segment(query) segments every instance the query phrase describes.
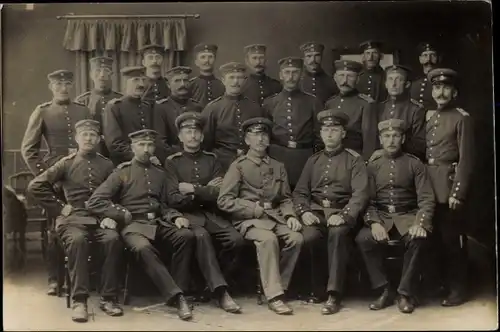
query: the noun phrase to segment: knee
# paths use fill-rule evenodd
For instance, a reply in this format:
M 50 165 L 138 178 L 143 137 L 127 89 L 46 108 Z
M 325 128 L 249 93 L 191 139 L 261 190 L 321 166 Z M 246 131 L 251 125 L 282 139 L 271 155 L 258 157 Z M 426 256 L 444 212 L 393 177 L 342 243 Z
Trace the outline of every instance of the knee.
M 359 247 L 363 248 L 367 247 L 372 246 L 375 242 L 371 234 L 372 233 L 364 232 L 359 232 L 355 238 L 355 242 Z
M 206 242 L 210 241 L 211 243 L 211 237 L 209 233 L 207 232 L 205 228 L 199 227 L 201 228 L 197 228 L 193 233 L 194 233 L 194 236 L 197 242 Z
M 278 239 L 276 235 L 272 232 L 271 231 L 263 233 L 260 235 L 259 242 L 264 246 L 271 246 L 278 245 Z
M 302 230 L 303 242 L 307 245 L 317 243 L 321 238 L 321 233 L 313 227 L 307 226 Z
M 104 245 L 113 244 L 121 243 L 119 234 L 115 231 L 110 230 L 108 231 L 107 231 L 103 240 Z
M 292 247 L 301 247 L 304 242 L 304 238 L 302 234 L 298 232 L 291 232 L 288 237 L 287 244 Z
M 338 226 L 334 227 L 329 227 L 328 234 L 329 232 L 329 238 L 332 239 L 341 239 L 345 238 L 348 234 L 349 232 L 349 228 L 346 226 Z
M 71 236 L 65 237 L 63 238 L 63 242 L 64 242 L 66 246 L 73 247 L 79 247 L 83 246 L 87 244 L 87 240 L 84 233 L 77 233 L 75 234 L 71 234 Z
M 149 241 L 142 241 L 137 243 L 131 244 L 129 248 L 131 252 L 141 255 L 147 254 L 151 252 L 153 252 L 153 247 L 151 243 L 149 243 Z
M 245 241 L 243 237 L 239 232 L 235 231 L 230 234 L 229 239 L 230 246 L 233 248 L 241 248 L 245 245 Z
M 177 235 L 181 242 L 187 243 L 191 243 L 195 241 L 197 237 L 193 231 L 189 229 L 184 228 L 180 228 L 182 229 L 177 230 Z

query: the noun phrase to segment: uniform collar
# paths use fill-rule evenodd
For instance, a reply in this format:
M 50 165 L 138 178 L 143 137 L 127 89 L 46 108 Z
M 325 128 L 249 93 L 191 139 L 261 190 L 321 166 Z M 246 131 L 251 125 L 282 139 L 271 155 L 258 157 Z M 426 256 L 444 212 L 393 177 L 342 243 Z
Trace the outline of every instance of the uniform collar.
M 313 73 L 305 69 L 304 70 L 305 75 L 312 77 L 316 77 L 320 76 L 324 74 L 324 71 L 322 67 L 320 67 L 317 72 L 315 72 Z
M 105 96 L 111 94 L 112 90 L 113 89 L 109 88 L 104 90 L 93 89 L 92 92 L 93 94 L 101 96 Z
M 256 80 L 262 80 L 266 79 L 267 76 L 265 72 L 262 72 L 262 74 L 258 74 L 252 73 L 248 76 Z
M 455 100 L 453 100 L 449 103 L 442 109 L 441 110 L 437 109 L 438 112 L 445 111 L 452 109 L 455 109 L 457 106 L 457 101 Z
M 216 78 L 213 73 L 210 75 L 201 75 L 201 74 L 197 77 L 204 80 L 212 80 L 216 79 Z
M 343 97 L 349 97 L 354 96 L 359 94 L 359 91 L 356 89 L 354 89 L 350 91 L 345 94 L 339 93 L 338 96 Z
M 97 152 L 95 151 L 93 151 L 86 153 L 79 151 L 77 152 L 77 156 L 78 156 L 82 158 L 87 160 L 91 160 L 95 158 L 97 156 Z
M 408 95 L 407 97 L 406 92 L 402 92 L 404 93 L 395 97 L 397 98 L 393 99 L 390 97 L 389 96 L 386 100 L 386 102 L 391 103 L 398 104 L 404 102 L 408 100 Z
M 241 94 L 240 94 L 236 96 L 235 96 L 224 94 L 224 98 L 228 99 L 229 100 L 235 101 L 239 101 L 243 99 L 245 97 Z
M 300 88 L 298 86 L 295 90 L 289 91 L 283 88 L 281 93 L 285 96 L 287 97 L 291 97 L 299 95 L 301 92 Z
M 142 99 L 140 97 L 126 96 L 125 95 L 125 99 L 132 103 L 139 104 L 141 103 Z
M 175 102 L 179 104 L 184 105 L 188 103 L 189 99 L 188 95 L 186 98 L 177 97 L 179 96 L 170 95 L 170 98 Z
M 379 65 L 378 65 L 372 69 L 368 69 L 365 67 L 364 66 L 363 72 L 370 73 L 380 73 L 384 71 L 382 67 Z
M 247 159 L 248 159 L 257 165 L 261 165 L 262 162 L 268 164 L 270 163 L 270 159 L 268 155 L 266 153 L 266 155 L 262 157 L 258 156 L 250 151 L 246 154 Z
M 53 103 L 53 104 L 60 105 L 69 105 L 71 103 L 71 99 L 68 98 L 67 100 L 55 100 L 54 98 Z
M 151 162 L 149 160 L 145 162 L 140 161 L 135 158 L 133 158 L 132 162 L 138 165 L 138 166 L 148 168 L 151 164 Z
M 393 160 L 397 159 L 403 155 L 403 151 L 400 149 L 396 154 L 392 155 L 389 155 L 384 149 L 384 155 L 387 159 L 392 160 Z
M 341 145 L 335 149 L 331 151 L 326 151 L 328 150 L 324 149 L 323 152 L 326 156 L 330 158 L 335 156 L 341 153 L 344 149 L 343 145 Z
M 202 153 L 201 147 L 198 151 L 194 152 L 190 152 L 183 150 L 182 153 L 185 156 L 189 158 L 195 159 L 199 157 Z

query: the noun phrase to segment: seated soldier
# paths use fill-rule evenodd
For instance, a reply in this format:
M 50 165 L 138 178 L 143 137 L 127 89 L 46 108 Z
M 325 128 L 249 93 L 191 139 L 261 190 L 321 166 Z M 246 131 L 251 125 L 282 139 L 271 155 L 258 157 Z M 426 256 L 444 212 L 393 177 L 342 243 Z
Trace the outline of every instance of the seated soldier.
M 227 285 L 223 275 L 228 276 L 228 269 L 235 268 L 237 255 L 240 251 L 244 243 L 242 235 L 226 220 L 217 215 L 217 199 L 222 181 L 222 168 L 215 154 L 201 150 L 201 143 L 203 139 L 203 126 L 201 116 L 195 112 L 185 112 L 177 117 L 175 121 L 179 139 L 182 144 L 184 151 L 175 153 L 169 156 L 165 162 L 165 168 L 167 172 L 168 192 L 169 205 L 183 213 L 190 222 L 190 226 L 197 239 L 196 255 L 200 269 L 209 287 L 210 291 L 215 293 L 221 308 L 232 313 L 238 313 L 240 309 L 227 292 Z M 221 267 L 219 265 L 210 235 L 223 247 L 220 253 Z
M 301 225 L 294 212 L 287 174 L 283 164 L 269 157 L 267 153 L 270 132 L 273 124 L 269 119 L 257 117 L 243 122 L 242 127 L 249 150 L 247 154 L 237 158 L 230 166 L 224 178 L 217 202 L 220 209 L 231 214 L 236 229 L 247 239 L 253 241 L 256 246 L 261 279 L 265 296 L 268 300 L 269 308 L 278 314 L 292 314 L 293 310 L 283 301 L 284 295 L 289 285 L 302 246 L 303 238 L 300 233 Z M 280 242 L 285 244 L 280 251 Z
M 327 245 L 329 277 L 327 287 L 328 298 L 322 309 L 322 314 L 327 315 L 333 314 L 339 311 L 349 255 L 349 244 L 353 230 L 357 223 L 358 216 L 365 208 L 368 202 L 368 184 L 366 167 L 362 158 L 357 152 L 343 147 L 342 141 L 346 134 L 346 126 L 349 120 L 348 116 L 340 110 L 326 110 L 318 113 L 318 120 L 321 126 L 320 133 L 325 149 L 315 154 L 308 159 L 293 194 L 296 211 L 305 225 L 302 232 L 304 237 L 304 246 L 309 248 L 311 269 L 313 287 L 325 287 L 318 277 L 321 273 L 321 262 L 318 258 L 322 256 L 320 251 L 325 249 L 323 245 L 326 239 Z
M 383 246 L 387 244 L 387 240 L 399 240 L 403 242 L 405 250 L 401 279 L 397 289 L 399 310 L 404 313 L 413 313 L 415 305 L 414 297 L 416 285 L 420 271 L 420 261 L 427 235 L 432 231 L 432 219 L 435 205 L 433 192 L 423 163 L 416 157 L 401 151 L 405 138 L 404 121 L 397 119 L 392 119 L 379 122 L 380 141 L 385 153 L 369 161 L 367 168 L 369 177 L 370 203 L 364 218 L 365 225 L 357 235 L 356 241 L 361 251 L 370 279 L 373 288 L 380 290 L 380 297 L 374 302 L 369 305 L 371 310 L 380 310 L 392 304 L 394 300 L 394 290 L 389 283 L 386 272 L 383 268 Z
M 68 260 L 69 271 L 72 288 L 71 292 L 73 300 L 72 312 L 72 319 L 76 322 L 87 322 L 88 318 L 87 301 L 90 286 L 88 257 L 90 252 L 88 238 L 92 237 L 94 241 L 103 247 L 104 263 L 102 267 L 101 296 L 100 308 L 110 316 L 119 316 L 124 313 L 117 303 L 119 284 L 118 276 L 119 263 L 123 248 L 116 229 L 116 222 L 108 217 L 101 220 L 87 210 L 86 204 L 92 193 L 114 170 L 113 162 L 96 152 L 99 146 L 100 138 L 100 127 L 99 122 L 92 120 L 81 120 L 75 124 L 77 151 L 63 158 L 35 178 L 28 187 L 28 191 L 48 212 L 59 216 L 56 220 L 56 230 L 63 243 Z M 54 184 L 60 182 L 68 204 L 56 198 L 57 194 L 54 189 Z
M 150 162 L 155 150 L 156 131 L 145 129 L 128 134 L 131 141 L 131 146 L 134 156 L 132 160 L 121 164 L 116 169 L 97 189 L 90 198 L 88 202 L 88 207 L 91 212 L 116 220 L 119 224 L 124 241 L 139 262 L 143 265 L 146 272 L 160 291 L 167 303 L 176 305 L 179 317 L 184 321 L 192 318 L 191 309 L 183 295 L 183 289 L 188 289 L 190 262 L 194 248 L 194 235 L 188 228 L 189 222 L 181 213 L 167 206 L 167 188 L 166 175 L 164 169 Z M 165 243 L 172 247 L 172 264 L 173 278 L 162 261 L 158 248 Z

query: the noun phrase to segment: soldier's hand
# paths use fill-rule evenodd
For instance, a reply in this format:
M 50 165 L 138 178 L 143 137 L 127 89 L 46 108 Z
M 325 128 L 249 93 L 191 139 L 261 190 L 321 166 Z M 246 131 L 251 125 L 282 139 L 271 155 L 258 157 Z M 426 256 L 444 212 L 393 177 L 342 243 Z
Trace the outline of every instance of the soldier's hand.
M 189 220 L 183 217 L 177 217 L 174 222 L 177 228 L 181 229 L 182 228 L 189 228 L 190 223 Z
M 410 238 L 423 238 L 427 237 L 427 232 L 424 228 L 419 225 L 414 225 L 409 228 L 408 232 L 410 236 Z
M 195 190 L 194 185 L 185 182 L 181 182 L 180 184 L 179 182 L 179 191 L 184 195 L 188 195 L 194 193 Z
M 155 165 L 160 166 L 161 166 L 161 162 L 159 160 L 156 156 L 151 156 L 150 158 L 150 162 Z
M 291 217 L 287 219 L 287 225 L 292 231 L 297 232 L 301 230 L 302 229 L 302 225 L 298 219 L 294 217 Z
M 258 204 L 257 204 L 255 208 L 254 213 L 256 218 L 260 218 L 262 216 L 264 212 L 264 208 Z
M 453 197 L 449 197 L 449 201 L 448 199 L 449 204 L 449 208 L 453 210 L 457 209 L 462 203 L 461 201 Z
M 68 204 L 66 204 L 61 211 L 61 215 L 67 217 L 70 215 L 72 210 L 72 206 Z
M 339 226 L 345 223 L 345 220 L 339 215 L 332 215 L 328 218 L 327 223 L 327 225 L 330 226 Z
M 103 229 L 109 228 L 107 229 L 116 229 L 117 224 L 116 221 L 110 218 L 105 218 L 101 221 L 100 226 Z
M 379 157 L 383 154 L 384 150 L 382 149 L 378 149 L 380 150 L 375 150 L 370 157 L 368 161 L 370 162 Z
M 312 212 L 306 212 L 302 214 L 301 218 L 304 224 L 308 226 L 310 226 L 314 224 L 319 224 L 319 218 L 315 216 Z
M 128 211 L 125 211 L 124 219 L 125 223 L 128 223 L 132 221 L 132 213 L 131 215 L 130 211 L 126 210 Z
M 251 220 L 246 220 L 241 223 L 239 227 L 240 229 L 240 231 L 243 235 L 246 234 L 246 233 L 249 228 L 253 227 L 253 223 L 252 225 Z
M 373 223 L 371 226 L 371 232 L 374 239 L 378 242 L 386 241 L 388 240 L 388 236 L 387 232 L 383 226 L 379 223 Z
M 222 177 L 218 177 L 216 178 L 211 180 L 207 185 L 210 186 L 220 187 L 222 185 L 223 179 Z

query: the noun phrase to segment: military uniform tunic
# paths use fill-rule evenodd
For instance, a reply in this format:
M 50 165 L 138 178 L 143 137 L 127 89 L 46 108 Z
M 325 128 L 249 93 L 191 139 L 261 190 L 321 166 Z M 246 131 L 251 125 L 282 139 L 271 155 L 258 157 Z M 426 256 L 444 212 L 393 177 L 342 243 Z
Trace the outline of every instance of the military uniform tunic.
M 213 75 L 208 76 L 200 75 L 190 80 L 190 86 L 192 98 L 204 107 L 209 103 L 218 98 L 224 95 L 225 88 L 222 82 L 217 78 Z
M 268 97 L 281 91 L 282 87 L 280 82 L 264 74 L 262 75 L 250 74 L 245 81 L 242 88 L 243 95 L 249 99 L 261 105 L 263 104 L 264 100 Z
M 171 95 L 170 97 L 156 102 L 153 113 L 155 118 L 154 125 L 154 129 L 158 132 L 160 144 L 157 154 L 161 162 L 163 162 L 170 155 L 181 150 L 180 143 L 178 136 L 178 131 L 175 125 L 175 119 L 182 113 L 191 111 L 198 112 L 202 112 L 202 106 L 192 99 L 181 99 Z
M 411 83 L 410 92 L 410 98 L 414 99 L 424 106 L 424 109 L 429 110 L 436 110 L 437 106 L 432 96 L 432 85 L 428 79 L 426 75 L 415 80 Z
M 375 101 L 368 96 L 359 93 L 355 90 L 343 95 L 338 95 L 329 99 L 326 103 L 325 109 L 340 109 L 349 116 L 349 121 L 346 128 L 347 133 L 343 143 L 344 146 L 357 152 L 362 155 L 365 160 L 369 158 L 378 146 L 377 123 L 377 107 Z
M 155 79 L 151 78 L 148 79 L 148 84 L 144 93 L 142 99 L 152 104 L 157 101 L 169 97 L 171 92 L 167 84 L 167 79 L 164 77 L 160 77 Z
M 301 80 L 301 90 L 305 92 L 309 93 L 317 97 L 323 105 L 330 97 L 337 95 L 339 92 L 338 88 L 332 77 L 322 70 L 313 74 L 304 69 L 304 73 Z
M 237 96 L 225 95 L 208 104 L 202 112 L 202 116 L 205 122 L 204 131 L 204 150 L 215 153 L 218 157 L 224 171 L 227 170 L 231 162 L 236 158 L 238 150 L 243 150 L 247 147 L 244 141 L 244 133 L 240 125 L 246 120 L 257 117 L 265 117 L 266 115 L 263 109 L 256 103 L 241 95 Z
M 36 200 L 53 215 L 59 216 L 56 221 L 56 229 L 64 245 L 67 254 L 72 287 L 71 292 L 73 296 L 88 296 L 90 287 L 88 259 L 90 252 L 89 244 L 86 240 L 91 232 L 94 241 L 103 247 L 104 259 L 104 264 L 102 268 L 102 275 L 101 296 L 117 296 L 119 284 L 118 277 L 119 263 L 123 248 L 117 231 L 109 229 L 103 229 L 98 227 L 99 218 L 89 212 L 86 205 L 90 197 L 95 190 L 112 172 L 114 168 L 112 161 L 97 153 L 74 153 L 61 159 L 35 178 L 30 184 L 28 189 Z M 65 203 L 56 197 L 53 186 L 57 182 L 61 182 L 67 202 L 72 208 L 69 215 L 60 215 Z
M 386 230 L 391 240 L 402 240 L 405 245 L 405 251 L 402 273 L 397 293 L 409 296 L 415 295 L 415 282 L 420 271 L 420 261 L 425 238 L 410 238 L 407 231 L 413 226 L 422 226 L 428 233 L 433 230 L 432 220 L 435 205 L 433 193 L 425 166 L 417 157 L 404 153 L 400 153 L 394 156 L 390 156 L 385 153 L 370 161 L 367 166 L 370 188 L 370 203 L 364 216 L 365 226 L 358 234 L 356 240 L 361 250 L 373 288 L 378 288 L 388 283 L 386 272 L 383 268 L 384 253 L 383 244 L 377 243 L 373 237 L 370 226 L 374 223 L 380 223 Z
M 127 96 L 118 99 L 114 99 L 109 102 L 104 112 L 103 123 L 103 129 L 105 142 L 110 154 L 110 159 L 117 165 L 123 162 L 131 160 L 134 157 L 130 147 L 130 141 L 127 135 L 133 132 L 144 129 L 153 129 L 153 105 L 138 98 Z
M 423 160 L 425 160 L 425 151 L 426 147 L 425 136 L 425 116 L 426 112 L 423 105 L 412 99 L 408 99 L 404 96 L 400 96 L 396 100 L 388 99 L 380 104 L 379 122 L 390 119 L 400 119 L 404 121 L 406 139 L 403 147 L 403 151 L 414 155 Z
M 263 107 L 268 116 L 274 123 L 274 125 L 271 136 L 270 156 L 284 163 L 292 188 L 296 184 L 303 168 L 307 160 L 313 153 L 313 149 L 320 145 L 319 132 L 319 127 L 317 121 L 317 115 L 322 109 L 322 104 L 320 100 L 311 94 L 303 92 L 300 90 L 288 91 L 284 90 L 279 93 L 266 99 L 264 103 Z
M 75 140 L 75 135 L 74 126 L 78 121 L 91 118 L 90 110 L 84 105 L 72 102 L 60 103 L 55 101 L 44 103 L 38 106 L 30 117 L 22 143 L 21 148 L 22 155 L 31 172 L 36 175 L 44 171 L 62 157 L 67 155 L 76 151 L 77 147 Z M 44 157 L 40 156 L 40 150 L 42 143 L 42 137 L 45 138 L 49 151 Z
M 256 245 L 262 283 L 266 297 L 270 299 L 282 294 L 287 289 L 300 253 L 302 242 L 302 235 L 289 229 L 286 225 L 286 220 L 290 217 L 295 217 L 289 184 L 284 164 L 267 156 L 260 158 L 250 151 L 236 159 L 230 166 L 224 178 L 217 202 L 220 209 L 230 214 L 233 223 L 246 239 L 254 241 Z M 278 239 L 284 241 L 285 245 L 279 252 Z M 264 214 L 258 215 L 258 206 L 264 208 Z
M 365 69 L 359 73 L 359 79 L 356 87 L 359 92 L 367 95 L 374 99 L 377 102 L 381 102 L 387 98 L 387 91 L 385 87 L 385 72 L 380 65 L 371 70 Z

